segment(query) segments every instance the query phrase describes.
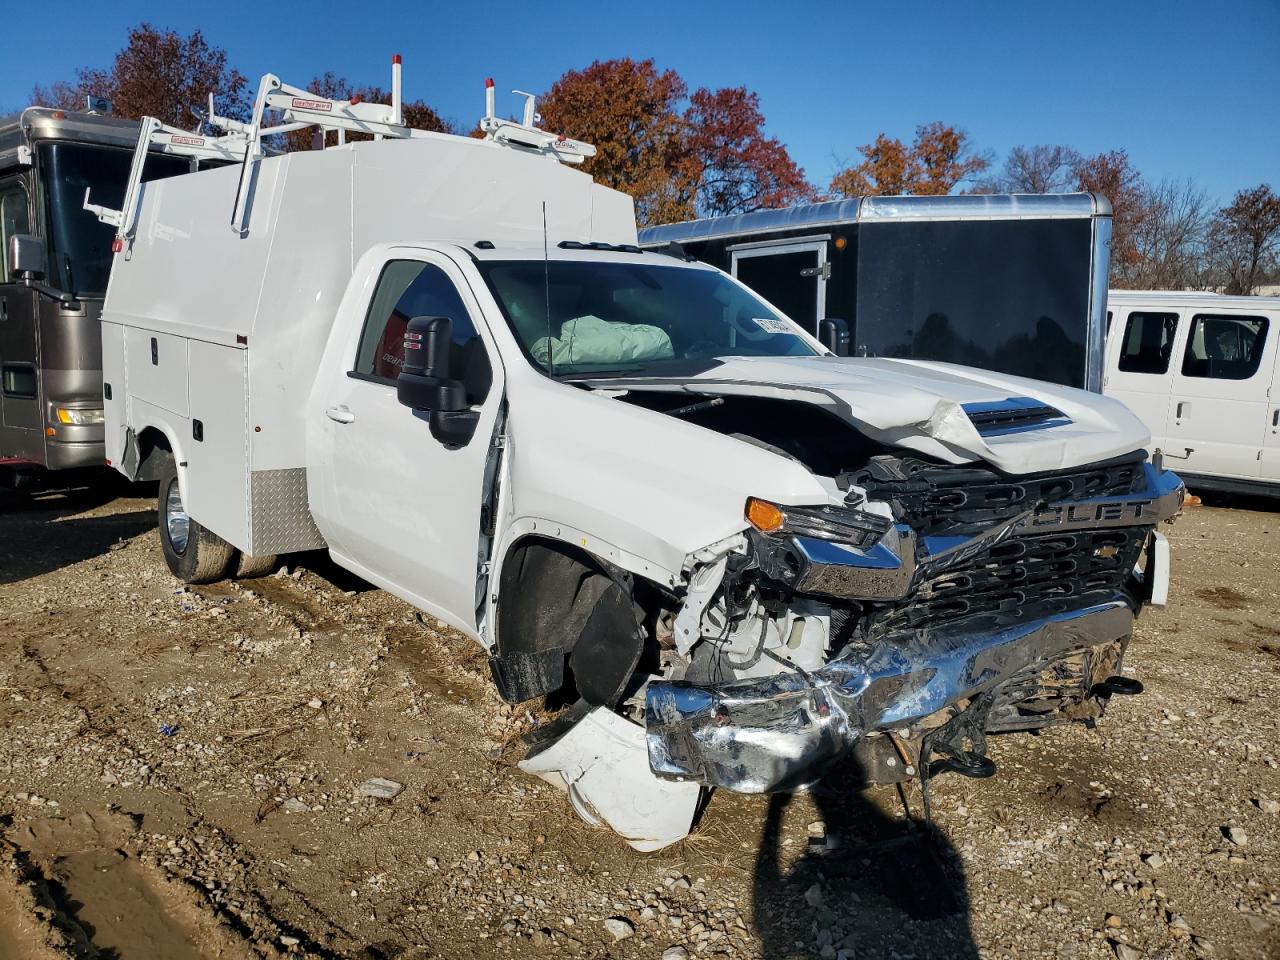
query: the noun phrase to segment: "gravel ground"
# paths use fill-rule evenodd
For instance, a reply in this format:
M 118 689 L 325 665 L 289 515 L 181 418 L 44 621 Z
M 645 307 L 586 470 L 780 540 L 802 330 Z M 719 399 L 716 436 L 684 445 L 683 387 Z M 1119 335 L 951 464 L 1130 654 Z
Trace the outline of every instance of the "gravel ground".
M 895 790 L 850 794 L 834 785 L 789 799 L 714 795 L 692 837 L 667 851 L 644 855 L 578 820 L 557 790 L 518 771 L 523 735 L 544 717 L 503 705 L 491 689 L 483 657 L 469 640 L 418 619 L 407 606 L 311 556 L 264 579 L 185 589 L 163 567 L 150 499 L 52 495 L 0 505 L 0 762 L 0 958 L 327 957 L 941 957 L 1280 957 L 1280 728 L 1273 702 L 1280 662 L 1279 523 L 1266 504 L 1189 508 L 1170 530 L 1175 562 L 1172 605 L 1142 617 L 1127 663 L 1148 686 L 1145 696 L 1115 699 L 1103 722 L 993 740 L 998 777 L 978 782 L 948 775 L 932 782 L 933 825 L 905 821 Z M 392 800 L 363 796 L 358 785 L 375 776 L 405 785 Z M 905 798 L 918 815 L 916 787 Z

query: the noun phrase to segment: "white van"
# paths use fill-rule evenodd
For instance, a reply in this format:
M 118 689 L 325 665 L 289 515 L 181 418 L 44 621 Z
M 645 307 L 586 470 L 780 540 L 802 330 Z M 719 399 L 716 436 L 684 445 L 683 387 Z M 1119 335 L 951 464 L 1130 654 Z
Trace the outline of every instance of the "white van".
M 1277 339 L 1280 335 L 1280 297 L 1227 296 L 1212 293 L 1172 291 L 1110 291 L 1108 305 L 1108 333 L 1105 362 L 1104 393 L 1122 401 L 1145 422 L 1152 435 L 1151 444 L 1190 486 L 1213 490 L 1280 494 L 1280 398 L 1273 396 L 1277 388 Z

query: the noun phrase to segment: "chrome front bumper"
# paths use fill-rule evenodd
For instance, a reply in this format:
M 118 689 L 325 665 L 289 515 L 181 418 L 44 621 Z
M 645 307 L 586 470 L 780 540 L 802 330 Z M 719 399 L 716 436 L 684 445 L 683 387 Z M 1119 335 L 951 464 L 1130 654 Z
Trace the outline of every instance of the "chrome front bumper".
M 749 794 L 794 790 L 816 781 L 868 732 L 905 727 L 959 700 L 991 690 L 1025 669 L 1125 637 L 1131 631 L 1133 612 L 1127 601 L 1119 599 L 1009 627 L 991 616 L 967 621 L 961 629 L 923 630 L 881 641 L 869 650 L 850 653 L 810 673 L 794 672 L 712 686 L 673 682 L 651 682 L 646 695 L 646 736 L 651 770 L 661 777 L 693 781 Z

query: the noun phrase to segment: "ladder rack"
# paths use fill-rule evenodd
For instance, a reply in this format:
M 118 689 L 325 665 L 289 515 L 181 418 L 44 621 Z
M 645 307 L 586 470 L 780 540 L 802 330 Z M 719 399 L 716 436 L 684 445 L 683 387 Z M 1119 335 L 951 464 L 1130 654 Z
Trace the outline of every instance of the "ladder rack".
M 162 151 L 238 162 L 242 165 L 230 221 L 231 230 L 244 236 L 248 226 L 252 178 L 256 165 L 265 154 L 262 141 L 266 138 L 313 127 L 321 134 L 336 130 L 339 145 L 345 144 L 348 132 L 372 136 L 375 140 L 449 136 L 407 127 L 403 117 L 401 56 L 392 57 L 391 104 L 365 102 L 359 97 L 331 99 L 285 83 L 278 76 L 269 73 L 262 75 L 249 122 L 216 115 L 211 93 L 206 123 L 225 132 L 222 137 L 208 138 L 169 127 L 152 118 L 144 118 L 121 210 L 114 210 L 90 203 L 87 191 L 84 208 L 118 229 L 112 250 L 118 252 L 132 243 L 140 199 L 143 170 L 147 153 L 157 144 Z M 486 139 L 500 145 L 548 156 L 565 163 L 579 164 L 596 153 L 594 146 L 538 129 L 534 95 L 518 91 L 513 92 L 526 98 L 522 122 L 500 119 L 495 115 L 493 79 L 486 79 L 486 113 L 479 123 Z M 269 111 L 280 118 L 274 125 L 266 126 Z
M 123 248 L 126 237 L 131 236 L 135 225 L 137 203 L 147 158 L 152 152 L 205 160 L 218 160 L 233 162 L 243 159 L 246 138 L 242 134 L 232 133 L 217 137 L 210 137 L 171 126 L 153 117 L 143 116 L 139 136 L 133 155 L 125 193 L 120 210 L 90 202 L 90 188 L 86 189 L 82 208 L 95 215 L 99 221 L 118 227 L 112 248 L 115 253 Z

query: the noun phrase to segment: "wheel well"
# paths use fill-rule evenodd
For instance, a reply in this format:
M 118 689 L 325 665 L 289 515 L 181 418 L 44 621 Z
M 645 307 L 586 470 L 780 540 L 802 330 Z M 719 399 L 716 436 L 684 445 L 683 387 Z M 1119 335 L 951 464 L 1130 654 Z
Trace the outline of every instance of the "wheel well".
M 518 702 L 562 691 L 599 705 L 616 703 L 647 647 L 652 646 L 649 611 L 655 592 L 653 586 L 571 544 L 531 535 L 510 546 L 499 575 L 495 655 L 489 660 L 499 692 L 509 702 Z
M 134 479 L 140 481 L 155 481 L 160 479 L 167 462 L 173 459 L 171 444 L 167 436 L 157 427 L 147 427 L 137 436 L 138 452 L 138 469 Z

